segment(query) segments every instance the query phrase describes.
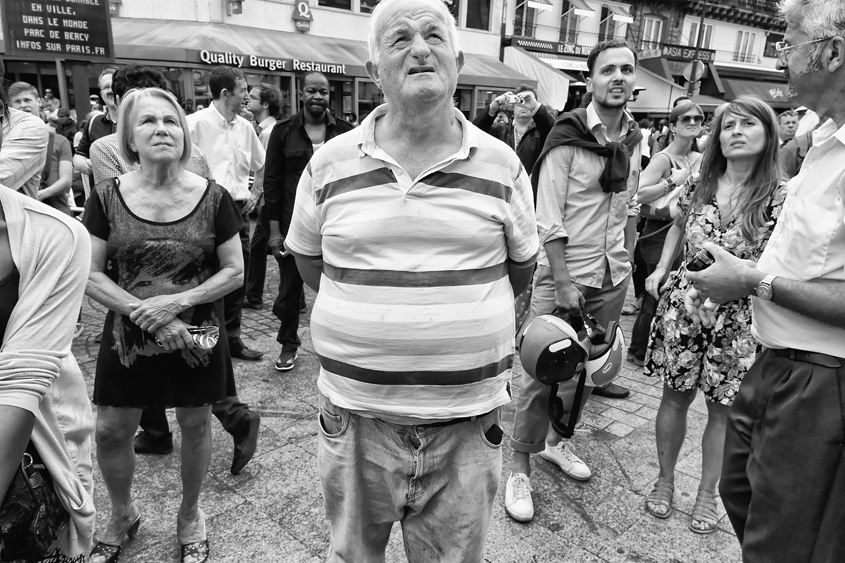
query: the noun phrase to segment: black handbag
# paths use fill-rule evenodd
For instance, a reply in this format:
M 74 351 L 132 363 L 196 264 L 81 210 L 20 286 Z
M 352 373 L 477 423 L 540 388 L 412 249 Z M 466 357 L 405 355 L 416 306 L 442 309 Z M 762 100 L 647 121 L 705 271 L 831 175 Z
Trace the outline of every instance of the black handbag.
M 69 524 L 70 516 L 62 504 L 53 486 L 52 479 L 44 465 L 36 462 L 32 454 L 26 452 L 0 507 L 0 562 L 18 561 L 35 562 L 45 558 L 54 552 L 63 529 Z

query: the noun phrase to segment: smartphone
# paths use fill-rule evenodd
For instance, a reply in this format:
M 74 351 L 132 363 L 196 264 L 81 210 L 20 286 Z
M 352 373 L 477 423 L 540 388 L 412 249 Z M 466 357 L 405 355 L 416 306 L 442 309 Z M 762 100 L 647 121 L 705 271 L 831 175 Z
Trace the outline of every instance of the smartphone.
M 713 256 L 705 249 L 701 249 L 686 266 L 688 271 L 697 272 L 705 269 L 715 262 Z

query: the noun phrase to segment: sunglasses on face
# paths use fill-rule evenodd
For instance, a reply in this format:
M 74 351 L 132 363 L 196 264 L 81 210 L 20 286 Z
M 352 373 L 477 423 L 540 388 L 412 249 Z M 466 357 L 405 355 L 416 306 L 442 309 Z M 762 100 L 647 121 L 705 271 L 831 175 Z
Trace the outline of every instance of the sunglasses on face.
M 679 118 L 679 122 L 684 125 L 688 125 L 691 121 L 698 125 L 703 124 L 703 116 L 699 115 L 689 116 L 691 115 L 684 115 Z

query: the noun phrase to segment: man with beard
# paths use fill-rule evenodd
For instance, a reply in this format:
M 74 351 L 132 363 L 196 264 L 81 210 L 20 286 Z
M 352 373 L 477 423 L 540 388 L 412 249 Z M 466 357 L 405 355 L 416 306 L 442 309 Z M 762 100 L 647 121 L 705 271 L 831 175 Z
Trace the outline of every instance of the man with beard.
M 283 244 L 290 227 L 299 179 L 314 153 L 328 140 L 353 129 L 352 124 L 332 116 L 328 110 L 329 82 L 321 72 L 309 72 L 302 77 L 299 98 L 302 109 L 299 113 L 279 122 L 270 134 L 264 178 L 264 191 L 265 203 L 262 214 L 262 221 L 268 228 L 268 243 L 279 265 L 280 274 L 279 289 L 273 308 L 274 313 L 281 323 L 276 337 L 282 348 L 274 366 L 277 371 L 288 371 L 294 367 L 300 342 L 297 332 L 299 323 L 303 282 L 293 256 L 284 250 Z
M 502 408 L 510 399 L 508 391 L 514 348 L 514 297 L 528 285 L 539 245 L 528 176 L 514 151 L 472 125 L 452 103 L 464 59 L 454 19 L 441 0 L 385 0 L 376 5 L 370 20 L 368 73 L 387 101 L 373 110 L 356 130 L 336 137 L 315 153 L 299 181 L 294 212 L 285 246 L 295 256 L 302 278 L 318 292 L 311 319 L 311 336 L 320 361 L 317 467 L 332 535 L 328 563 L 383 561 L 393 523 L 400 522 L 408 561 L 481 562 L 501 472 Z
M 524 326 L 537 316 L 559 312 L 565 316 L 578 317 L 582 309 L 593 315 L 602 326 L 619 319 L 631 274 L 637 214 L 636 192 L 638 187 L 641 133 L 636 121 L 625 109 L 636 82 L 637 55 L 624 40 L 612 40 L 596 44 L 588 58 L 587 91 L 592 100 L 587 107 L 573 110 L 558 119 L 534 168 L 532 181 L 537 192 L 537 225 L 542 245 L 534 278 L 530 312 Z M 534 511 L 529 481 L 530 465 L 529 454 L 536 453 L 558 465 L 564 473 L 577 481 L 591 478 L 590 469 L 550 427 L 548 415 L 549 388 L 523 373 L 517 401 L 512 443 L 514 450 L 511 474 L 507 482 L 505 504 L 507 513 L 517 521 L 527 522 L 533 519 Z M 559 395 L 569 416 L 581 412 L 593 389 L 586 386 L 580 405 L 574 405 L 577 382 L 575 378 L 559 385 Z
M 249 172 L 258 170 L 264 165 L 265 152 L 251 124 L 239 115 L 247 101 L 247 83 L 241 70 L 233 67 L 222 65 L 213 69 L 209 81 L 209 87 L 213 100 L 209 107 L 187 116 L 192 141 L 206 154 L 215 181 L 227 189 L 240 208 L 244 221 L 240 234 L 245 265 L 249 263 L 249 215 L 256 207 L 260 196 L 249 189 Z M 241 338 L 241 319 L 246 286 L 246 275 L 244 285 L 224 297 L 225 324 L 231 356 L 242 360 L 259 361 L 264 353 L 246 347 Z
M 787 24 L 784 40 L 776 44 L 779 67 L 788 78 L 787 96 L 819 114 L 825 122 L 815 132 L 801 172 L 787 185 L 787 197 L 777 225 L 756 266 L 736 258 L 715 245 L 705 245 L 716 261 L 704 271 L 686 274 L 702 295 L 718 303 L 752 296 L 754 334 L 765 348 L 745 377 L 728 417 L 724 460 L 719 490 L 727 513 L 740 542 L 744 563 L 845 561 L 845 458 L 843 451 L 845 396 L 845 168 L 845 9 L 844 0 L 783 0 L 780 7 Z

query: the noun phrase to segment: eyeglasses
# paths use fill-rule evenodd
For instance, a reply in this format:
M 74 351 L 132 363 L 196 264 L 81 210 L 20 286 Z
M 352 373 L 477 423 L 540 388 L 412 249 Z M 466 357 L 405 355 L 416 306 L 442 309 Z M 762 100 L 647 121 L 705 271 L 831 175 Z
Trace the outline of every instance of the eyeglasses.
M 679 118 L 680 123 L 684 125 L 688 125 L 692 120 L 695 124 L 699 125 L 703 123 L 703 116 L 699 115 L 684 115 Z
M 829 40 L 832 37 L 826 37 L 801 43 L 790 45 L 784 41 L 780 41 L 775 43 L 775 49 L 778 56 L 778 60 L 785 62 L 788 54 L 794 48 L 806 45 Z

